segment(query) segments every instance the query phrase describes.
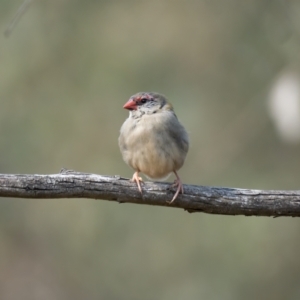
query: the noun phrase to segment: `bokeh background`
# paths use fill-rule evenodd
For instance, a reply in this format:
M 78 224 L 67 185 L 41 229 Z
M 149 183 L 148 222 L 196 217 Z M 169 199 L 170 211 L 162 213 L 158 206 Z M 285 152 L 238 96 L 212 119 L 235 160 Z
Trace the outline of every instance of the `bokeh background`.
M 185 1 L 161 0 L 145 1 L 42 0 L 33 1 L 7 39 L 2 33 L 0 42 L 0 173 L 58 173 L 62 167 L 84 172 L 130 177 L 133 171 L 122 161 L 117 142 L 120 127 L 128 114 L 122 107 L 131 95 L 139 91 L 155 91 L 165 94 L 172 102 L 179 118 L 190 134 L 191 146 L 186 162 L 180 173 L 184 182 L 190 184 L 262 189 L 300 189 L 300 3 L 296 0 L 283 1 L 239 0 L 218 1 L 214 0 Z M 214 299 L 218 300 L 253 299 L 300 299 L 300 223 L 298 219 L 190 214 L 178 209 L 110 203 L 82 199 L 34 200 L 1 198 L 0 203 L 0 300 L 95 299 Z M 3 34 L 19 8 L 21 1 L 0 0 L 0 29 Z

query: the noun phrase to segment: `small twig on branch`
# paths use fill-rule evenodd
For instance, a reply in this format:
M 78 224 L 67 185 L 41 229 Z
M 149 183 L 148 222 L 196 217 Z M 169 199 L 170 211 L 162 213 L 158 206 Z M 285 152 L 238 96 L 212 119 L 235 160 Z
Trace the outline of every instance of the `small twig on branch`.
M 9 37 L 16 25 L 21 18 L 24 13 L 26 12 L 30 5 L 32 1 L 33 0 L 24 0 L 22 4 L 17 11 L 14 17 L 11 22 L 7 25 L 5 32 L 4 30 L 4 35 L 7 37 Z
M 62 170 L 61 174 L 45 175 L 22 175 L 0 174 L 0 197 L 35 198 L 43 199 L 58 198 L 86 198 L 107 200 L 122 203 L 130 203 L 182 208 L 190 212 L 203 212 L 213 214 L 230 215 L 263 216 L 271 216 L 275 217 L 284 216 L 300 217 L 300 191 L 292 191 L 256 190 L 200 186 L 184 185 L 184 195 L 180 195 L 171 205 L 166 202 L 173 197 L 174 190 L 171 190 L 169 183 L 147 182 L 143 184 L 143 195 L 140 194 L 135 184 L 126 179 L 119 176 L 107 176 L 76 172 L 68 170 Z

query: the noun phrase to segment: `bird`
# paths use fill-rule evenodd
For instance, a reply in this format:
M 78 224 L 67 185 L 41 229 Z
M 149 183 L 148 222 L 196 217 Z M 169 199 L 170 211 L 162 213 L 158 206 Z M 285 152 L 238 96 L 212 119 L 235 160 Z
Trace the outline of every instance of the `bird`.
M 143 181 L 139 174 L 142 173 L 148 178 L 152 180 L 166 180 L 170 174 L 174 173 L 176 178 L 172 187 L 177 187 L 176 191 L 171 201 L 166 201 L 170 204 L 173 203 L 181 191 L 182 195 L 184 191 L 182 182 L 178 174 L 178 170 L 183 166 L 189 147 L 189 140 L 188 133 L 178 119 L 171 104 L 164 95 L 154 92 L 139 92 L 128 99 L 123 108 L 129 110 L 129 116 L 125 121 L 121 127 L 118 141 L 120 150 L 124 161 L 135 171 L 131 180 L 136 183 L 139 191 L 142 194 L 141 182 Z

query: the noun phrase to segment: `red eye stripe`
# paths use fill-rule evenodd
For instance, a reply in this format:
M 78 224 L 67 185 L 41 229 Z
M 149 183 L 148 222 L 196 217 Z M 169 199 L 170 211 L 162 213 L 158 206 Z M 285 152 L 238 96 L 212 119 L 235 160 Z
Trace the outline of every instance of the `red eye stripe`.
M 147 102 L 147 101 L 151 101 L 153 100 L 151 96 L 146 94 L 145 95 L 139 96 L 134 99 L 135 102 L 136 100 L 136 103 L 140 103 L 143 104 Z

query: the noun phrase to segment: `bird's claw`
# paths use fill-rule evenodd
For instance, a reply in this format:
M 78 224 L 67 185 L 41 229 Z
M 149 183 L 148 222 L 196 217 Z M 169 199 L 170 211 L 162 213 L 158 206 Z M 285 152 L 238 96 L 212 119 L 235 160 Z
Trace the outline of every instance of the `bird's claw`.
M 143 180 L 140 176 L 139 178 L 139 173 L 137 172 L 136 171 L 133 175 L 132 179 L 131 180 L 132 182 L 136 182 L 136 183 L 141 194 L 142 194 L 142 189 L 140 183 L 141 182 L 143 182 Z
M 171 201 L 168 201 L 166 202 L 170 204 L 173 203 L 178 196 L 180 192 L 183 194 L 184 194 L 184 190 L 183 185 L 176 171 L 175 173 L 176 177 L 177 177 L 172 185 L 172 187 L 177 187 L 176 193 L 174 195 Z

